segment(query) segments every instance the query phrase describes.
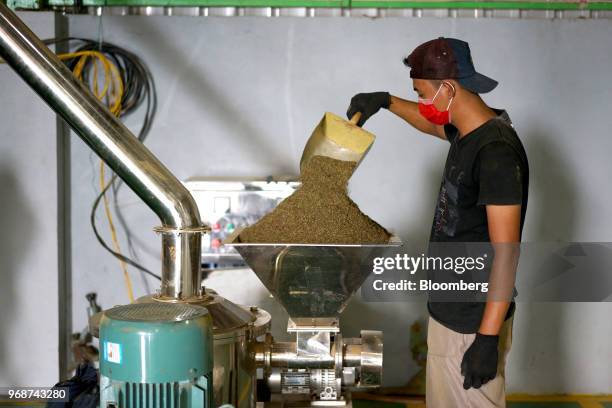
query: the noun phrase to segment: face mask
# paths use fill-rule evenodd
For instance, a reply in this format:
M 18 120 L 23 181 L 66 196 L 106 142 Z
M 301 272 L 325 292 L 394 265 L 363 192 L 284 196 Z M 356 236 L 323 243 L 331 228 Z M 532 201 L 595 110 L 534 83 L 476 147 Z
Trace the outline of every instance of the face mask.
M 433 98 L 429 99 L 419 98 L 418 103 L 419 113 L 429 121 L 437 125 L 444 125 L 450 123 L 450 113 L 449 109 L 451 104 L 454 97 L 455 96 L 451 97 L 447 107 L 445 111 L 440 111 L 435 107 L 434 102 L 435 99 L 443 85 L 441 84 Z

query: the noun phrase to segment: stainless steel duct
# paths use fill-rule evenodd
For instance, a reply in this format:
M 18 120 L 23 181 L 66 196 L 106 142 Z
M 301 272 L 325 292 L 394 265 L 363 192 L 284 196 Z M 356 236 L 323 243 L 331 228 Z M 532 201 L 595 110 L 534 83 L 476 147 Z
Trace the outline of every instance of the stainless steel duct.
M 200 294 L 201 275 L 200 270 L 201 234 L 204 230 L 196 204 L 189 192 L 157 158 L 103 105 L 91 93 L 18 17 L 4 4 L 0 1 L 0 55 L 42 99 L 69 124 L 72 128 L 159 217 L 163 225 L 156 230 L 162 234 L 162 273 L 161 298 L 186 299 Z

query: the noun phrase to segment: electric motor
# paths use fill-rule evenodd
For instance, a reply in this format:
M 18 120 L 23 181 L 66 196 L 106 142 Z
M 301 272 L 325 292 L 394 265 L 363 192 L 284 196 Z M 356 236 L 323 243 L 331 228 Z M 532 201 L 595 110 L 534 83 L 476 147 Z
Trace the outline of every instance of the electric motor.
M 155 408 L 160 407 L 177 408 L 188 407 L 213 408 L 212 381 L 213 355 L 212 322 L 207 310 L 203 307 L 186 304 L 161 303 L 143 303 L 120 306 L 105 311 L 100 323 L 100 346 L 103 353 L 100 362 L 100 408 Z

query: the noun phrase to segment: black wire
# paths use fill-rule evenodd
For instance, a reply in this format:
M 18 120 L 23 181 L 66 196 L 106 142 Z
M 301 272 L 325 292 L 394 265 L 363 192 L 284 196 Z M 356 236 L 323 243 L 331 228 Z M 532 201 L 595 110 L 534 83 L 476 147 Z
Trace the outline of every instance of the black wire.
M 149 275 L 161 281 L 161 277 L 142 266 L 128 257 L 115 251 L 109 247 L 99 233 L 95 221 L 95 211 L 93 209 L 97 208 L 104 194 L 111 186 L 112 180 L 102 191 L 97 197 L 95 201 L 92 210 L 90 214 L 90 222 L 96 237 L 101 246 L 117 258 L 136 268 Z M 112 179 L 116 179 L 117 175 L 113 175 Z
M 155 84 L 152 75 L 142 60 L 134 54 L 113 44 L 105 42 L 100 43 L 89 39 L 73 37 L 47 39 L 43 42 L 47 45 L 66 42 L 77 41 L 83 43 L 74 52 L 94 50 L 102 53 L 116 65 L 124 85 L 124 92 L 122 97 L 120 117 L 125 117 L 136 111 L 146 101 L 146 108 L 142 126 L 137 138 L 143 143 L 151 129 L 157 106 L 157 98 Z M 102 199 L 109 188 L 113 188 L 115 200 L 115 209 L 126 233 L 131 246 L 127 225 L 119 210 L 116 200 L 117 193 L 123 182 L 114 173 L 108 184 L 97 196 L 92 206 L 90 214 L 90 222 L 94 233 L 101 246 L 118 259 L 161 281 L 161 277 L 149 270 L 130 258 L 111 249 L 97 230 L 95 215 Z M 95 62 L 88 58 L 83 68 L 83 81 L 89 85 L 89 72 Z M 72 71 L 78 61 L 78 57 L 64 61 Z

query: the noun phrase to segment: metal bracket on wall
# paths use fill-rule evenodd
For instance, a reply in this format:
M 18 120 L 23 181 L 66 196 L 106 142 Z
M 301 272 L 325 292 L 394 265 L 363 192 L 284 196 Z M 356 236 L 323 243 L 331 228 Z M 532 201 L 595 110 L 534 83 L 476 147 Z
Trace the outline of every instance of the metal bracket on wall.
M 70 378 L 72 374 L 73 357 L 72 350 L 72 289 L 71 234 L 71 158 L 70 137 L 71 133 L 69 125 L 58 115 L 56 119 L 57 186 L 58 270 L 58 323 L 59 379 L 64 380 Z M 55 18 L 55 37 L 67 37 L 69 33 L 68 17 L 57 14 Z M 67 52 L 68 48 L 66 43 L 57 43 L 55 52 Z

